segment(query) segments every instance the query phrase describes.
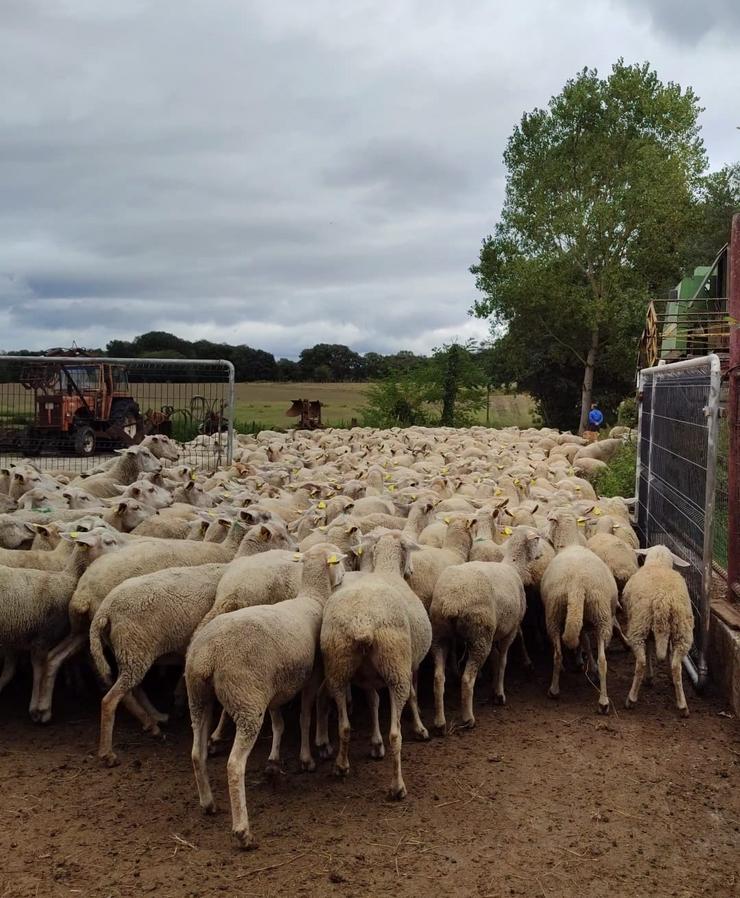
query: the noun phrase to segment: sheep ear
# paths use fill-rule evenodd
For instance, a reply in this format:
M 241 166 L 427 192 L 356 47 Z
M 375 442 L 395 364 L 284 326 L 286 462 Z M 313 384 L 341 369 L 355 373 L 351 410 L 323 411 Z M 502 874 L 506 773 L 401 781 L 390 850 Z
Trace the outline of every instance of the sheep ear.
M 672 554 L 673 561 L 676 566 L 681 568 L 685 568 L 690 567 L 690 563 L 681 558 L 673 553 Z
M 23 525 L 29 533 L 35 536 L 37 532 L 36 527 L 33 523 L 25 522 L 24 521 Z
M 194 480 L 189 480 L 185 485 L 185 490 L 188 491 L 192 491 L 194 488 L 195 484 Z
M 647 549 L 644 549 L 640 548 L 635 550 L 635 554 L 643 557 L 647 555 Z
M 258 532 L 259 538 L 265 540 L 269 540 L 273 535 L 272 529 L 268 525 L 264 524 L 261 524 Z

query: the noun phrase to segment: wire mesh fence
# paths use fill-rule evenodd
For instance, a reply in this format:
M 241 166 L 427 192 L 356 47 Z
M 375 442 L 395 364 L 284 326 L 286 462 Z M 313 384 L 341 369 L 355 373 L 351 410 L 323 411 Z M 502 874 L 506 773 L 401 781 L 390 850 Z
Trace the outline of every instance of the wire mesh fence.
M 714 551 L 714 522 L 721 376 L 719 356 L 712 355 L 641 370 L 640 395 L 639 443 L 636 492 L 638 498 L 637 524 L 645 547 L 662 543 L 690 564 L 684 571 L 693 607 L 696 624 L 694 646 L 689 659 L 689 670 L 700 684 L 706 675 L 706 654 Z
M 162 433 L 183 444 L 184 457 L 192 464 L 211 470 L 231 460 L 233 440 L 234 370 L 230 362 L 222 360 L 149 359 L 116 359 L 80 355 L 60 356 L 0 356 L 0 465 L 5 467 L 23 458 L 33 458 L 41 468 L 83 471 L 122 448 L 139 443 L 149 434 Z

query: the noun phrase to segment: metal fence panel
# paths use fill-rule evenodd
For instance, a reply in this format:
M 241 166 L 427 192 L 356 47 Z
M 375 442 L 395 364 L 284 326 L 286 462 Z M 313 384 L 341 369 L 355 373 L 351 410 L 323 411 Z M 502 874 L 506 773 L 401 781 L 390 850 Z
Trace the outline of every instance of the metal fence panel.
M 152 359 L 122 359 L 82 356 L 0 356 L 0 466 L 4 467 L 31 456 L 41 468 L 83 471 L 95 466 L 128 443 L 137 442 L 148 433 L 166 433 L 180 443 L 187 444 L 186 461 L 209 471 L 233 459 L 234 367 L 227 360 Z M 86 456 L 80 438 L 80 417 L 88 417 L 95 433 L 93 452 Z M 122 417 L 105 410 L 105 392 L 114 397 Z M 62 419 L 71 412 L 73 424 L 61 425 Z M 100 418 L 107 420 L 107 430 Z
M 640 374 L 640 396 L 639 440 L 636 482 L 637 508 L 637 525 L 645 546 L 664 544 L 690 564 L 685 573 L 696 621 L 694 647 L 689 658 L 689 669 L 696 681 L 702 685 L 707 672 L 706 657 L 712 577 L 714 509 L 716 479 L 721 373 L 719 356 L 709 356 L 643 369 Z

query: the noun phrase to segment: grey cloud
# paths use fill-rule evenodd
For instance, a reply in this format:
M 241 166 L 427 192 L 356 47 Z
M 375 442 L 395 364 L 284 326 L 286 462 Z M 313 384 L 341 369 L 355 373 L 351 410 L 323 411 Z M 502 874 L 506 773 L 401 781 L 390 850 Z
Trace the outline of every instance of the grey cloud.
M 648 16 L 657 29 L 687 45 L 696 45 L 707 35 L 711 33 L 724 40 L 735 41 L 740 31 L 740 4 L 735 0 L 708 0 L 699 4 L 693 0 L 617 0 L 618 3 L 634 10 L 637 16 Z
M 734 57 L 720 48 L 707 66 L 706 54 L 689 50 L 677 57 L 673 43 L 641 25 L 628 3 L 576 0 L 566 8 L 543 0 L 505 9 L 481 0 L 465 5 L 409 0 L 389 6 L 346 0 L 339 16 L 334 0 L 174 2 L 5 0 L 0 6 L 0 280 L 1 349 L 77 343 L 99 345 L 155 327 L 193 338 L 246 342 L 291 357 L 313 340 L 341 340 L 360 350 L 427 349 L 456 335 L 486 337 L 487 325 L 466 317 L 476 291 L 467 267 L 475 260 L 481 237 L 492 230 L 503 196 L 502 150 L 522 111 L 541 104 L 584 64 L 607 69 L 616 56 L 654 61 L 662 77 L 693 83 L 708 109 L 706 141 L 721 163 L 732 150 L 724 119 L 733 95 Z

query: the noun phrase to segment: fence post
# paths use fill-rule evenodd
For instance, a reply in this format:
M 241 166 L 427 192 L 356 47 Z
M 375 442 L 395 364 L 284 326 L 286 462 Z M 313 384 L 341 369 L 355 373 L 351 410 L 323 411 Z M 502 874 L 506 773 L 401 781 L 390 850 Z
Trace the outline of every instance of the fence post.
M 729 436 L 728 481 L 728 600 L 740 602 L 740 411 L 738 407 L 740 400 L 739 380 L 740 374 L 740 214 L 735 214 L 733 218 L 729 251 L 729 264 L 728 315 L 730 323 L 730 338 L 728 420 Z

